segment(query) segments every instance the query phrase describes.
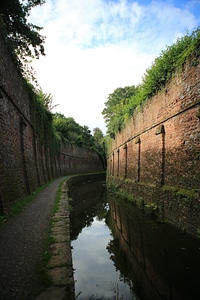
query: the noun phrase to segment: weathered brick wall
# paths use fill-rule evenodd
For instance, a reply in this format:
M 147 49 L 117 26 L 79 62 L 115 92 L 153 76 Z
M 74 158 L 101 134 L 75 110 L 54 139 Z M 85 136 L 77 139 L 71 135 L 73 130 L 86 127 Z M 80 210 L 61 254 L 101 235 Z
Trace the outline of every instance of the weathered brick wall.
M 34 191 L 38 187 L 52 179 L 61 176 L 78 173 L 86 173 L 103 171 L 103 164 L 98 154 L 94 151 L 69 144 L 61 147 L 57 152 L 53 151 L 42 141 L 40 129 L 36 128 L 31 119 L 31 100 L 21 77 L 16 68 L 11 58 L 3 41 L 0 36 L 0 212 L 7 210 L 12 203 Z
M 178 190 L 183 189 L 185 193 L 196 189 L 194 210 L 199 212 L 199 204 L 200 196 L 198 197 L 200 186 L 200 62 L 197 66 L 193 66 L 188 61 L 182 73 L 177 73 L 168 85 L 154 97 L 150 99 L 142 106 L 138 108 L 133 117 L 122 131 L 117 134 L 115 140 L 112 140 L 111 146 L 108 157 L 108 180 L 115 179 L 115 182 L 119 182 L 126 184 L 131 192 L 143 197 L 148 201 L 156 203 L 164 213 L 163 204 L 163 200 L 165 203 L 165 212 L 164 219 L 168 219 L 173 223 L 179 222 L 180 227 L 185 227 L 190 216 L 189 212 L 192 203 L 184 213 L 182 218 L 178 216 L 178 208 L 174 214 L 172 212 L 175 205 L 170 199 L 160 200 L 152 199 L 152 195 L 160 193 L 159 188 L 166 189 L 176 190 L 176 195 Z M 171 210 L 167 209 L 171 206 Z M 186 221 L 182 221 L 185 217 Z M 189 193 L 187 198 L 190 198 Z M 199 229 L 200 225 L 198 221 Z

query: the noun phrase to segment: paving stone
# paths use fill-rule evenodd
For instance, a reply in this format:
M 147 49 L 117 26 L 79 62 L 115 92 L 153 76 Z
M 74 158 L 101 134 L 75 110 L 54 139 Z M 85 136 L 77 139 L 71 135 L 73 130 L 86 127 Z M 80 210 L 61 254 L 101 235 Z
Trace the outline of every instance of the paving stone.
M 62 254 L 55 255 L 51 256 L 51 257 L 48 263 L 48 268 L 59 267 L 66 266 L 70 266 L 72 264 L 71 255 L 70 255 L 66 253 L 62 253 Z
M 63 219 L 68 218 L 68 217 L 67 213 L 56 213 L 54 216 L 53 220 L 62 220 Z
M 69 235 L 57 234 L 53 234 L 51 235 L 55 242 L 55 243 L 60 242 L 65 242 L 70 241 L 70 239 Z
M 66 228 L 62 228 L 58 227 L 60 228 L 56 228 L 52 230 L 52 235 L 57 235 L 61 234 L 64 235 L 68 235 L 69 233 L 69 232 Z
M 51 269 L 48 270 L 48 273 L 52 281 L 53 285 L 58 286 L 66 286 L 69 282 L 69 277 L 72 277 L 72 272 L 71 268 L 64 266 L 62 267 L 58 267 Z
M 52 225 L 56 224 L 56 226 L 66 226 L 67 223 L 68 225 L 68 219 L 66 218 L 67 219 L 58 220 L 54 220 L 53 218 L 54 224 Z
M 67 242 L 62 242 L 60 243 L 55 243 L 51 245 L 51 247 L 53 255 L 62 254 L 62 253 L 66 253 L 70 250 L 68 249 L 69 247 Z

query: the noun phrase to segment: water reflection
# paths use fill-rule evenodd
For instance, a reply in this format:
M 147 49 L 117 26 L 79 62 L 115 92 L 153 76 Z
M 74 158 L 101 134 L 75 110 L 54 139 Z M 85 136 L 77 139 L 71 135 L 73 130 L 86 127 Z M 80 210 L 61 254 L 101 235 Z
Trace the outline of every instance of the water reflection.
M 72 227 L 74 231 L 72 230 L 73 266 L 76 270 L 74 275 L 75 279 L 75 284 L 77 299 L 91 299 L 89 300 L 97 299 L 102 300 L 115 299 L 125 299 L 129 300 L 134 299 L 127 284 L 121 280 L 120 272 L 116 270 L 110 257 L 109 251 L 106 248 L 112 238 L 111 231 L 106 224 L 105 219 L 107 217 L 109 208 L 107 202 L 105 190 L 102 184 L 96 182 L 81 186 L 78 191 L 76 189 L 71 195 L 73 202 L 73 210 L 71 215 L 72 221 Z M 78 229 L 78 225 L 83 224 Z M 92 197 L 89 195 L 91 190 Z
M 73 208 L 70 214 L 71 222 L 71 240 L 76 240 L 78 236 L 81 232 L 83 228 L 91 226 L 94 219 L 94 217 L 98 216 L 99 220 L 103 219 L 106 215 L 108 210 L 108 206 L 107 201 L 105 190 L 105 182 L 103 181 L 92 182 L 83 182 L 69 191 L 69 197 L 73 198 L 72 204 Z
M 74 248 L 73 253 L 73 258 L 74 268 L 78 268 L 75 272 L 76 288 L 77 299 L 80 299 L 132 299 L 130 294 L 129 287 L 123 283 L 120 279 L 119 272 L 116 271 L 111 262 L 109 252 L 105 250 L 110 238 L 110 231 L 103 221 L 99 221 L 95 218 L 91 226 L 91 227 L 84 228 L 77 241 L 73 242 L 72 244 Z M 118 294 L 117 298 L 116 297 L 117 293 Z
M 146 216 L 139 210 L 129 203 L 116 198 L 113 194 L 106 194 L 105 189 L 102 182 L 82 184 L 78 189 L 71 190 L 71 196 L 73 199 L 73 210 L 71 214 L 72 233 L 71 236 L 73 248 L 73 264 L 76 269 L 75 274 L 77 299 L 126 299 L 155 300 L 166 299 L 172 300 L 199 299 L 200 262 L 200 241 L 192 238 L 183 234 L 179 231 L 172 227 L 155 221 Z

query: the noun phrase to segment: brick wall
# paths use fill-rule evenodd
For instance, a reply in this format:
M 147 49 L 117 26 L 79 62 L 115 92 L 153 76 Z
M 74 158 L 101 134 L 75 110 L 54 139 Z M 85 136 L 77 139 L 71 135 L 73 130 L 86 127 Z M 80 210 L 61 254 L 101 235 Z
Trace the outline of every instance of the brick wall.
M 98 154 L 94 151 L 69 144 L 60 146 L 60 149 L 56 152 L 49 148 L 50 143 L 46 144 L 42 142 L 40 129 L 36 128 L 31 119 L 31 100 L 24 85 L 23 81 L 14 64 L 1 37 L 0 38 L 0 212 L 8 210 L 12 203 L 25 196 L 31 193 L 38 187 L 52 179 L 61 176 L 78 173 L 86 173 L 103 171 L 103 164 Z
M 142 196 L 146 202 L 150 201 L 156 203 L 159 207 L 162 218 L 181 227 L 185 227 L 189 228 L 188 221 L 193 213 L 199 216 L 200 184 L 200 63 L 196 66 L 192 66 L 189 61 L 182 72 L 177 74 L 165 88 L 154 97 L 150 99 L 142 106 L 138 108 L 133 117 L 128 123 L 126 127 L 117 134 L 115 139 L 112 141 L 108 157 L 108 180 L 120 183 L 138 198 Z M 183 205 L 183 202 L 187 203 L 188 208 L 184 208 L 179 214 L 177 208 L 173 215 L 172 212 L 177 204 L 180 209 Z M 195 229 L 189 229 L 190 233 L 195 230 L 199 231 L 200 225 L 199 221 L 197 221 Z M 174 195 L 180 195 L 182 192 L 184 201 L 174 198 Z M 166 200 L 163 195 L 169 192 L 174 191 Z M 160 202 L 156 196 L 159 192 Z M 173 201 L 177 201 L 175 205 Z

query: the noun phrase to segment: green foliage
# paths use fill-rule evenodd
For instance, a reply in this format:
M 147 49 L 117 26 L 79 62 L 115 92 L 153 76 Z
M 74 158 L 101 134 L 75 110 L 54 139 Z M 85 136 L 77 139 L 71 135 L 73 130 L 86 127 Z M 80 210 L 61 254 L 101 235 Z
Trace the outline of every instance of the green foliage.
M 59 113 L 57 113 L 53 115 L 53 123 L 55 130 L 59 136 L 61 140 L 65 143 L 69 142 L 75 144 L 79 146 L 93 149 L 99 153 L 101 157 L 105 160 L 105 153 L 103 135 L 102 131 L 98 128 L 94 128 L 94 136 L 92 135 L 90 130 L 89 130 L 88 126 L 82 126 L 77 123 L 72 117 L 67 117 L 67 118 L 63 115 Z
M 137 89 L 135 86 L 127 87 L 129 86 L 122 88 L 117 88 L 113 93 L 109 95 L 108 100 L 105 104 L 105 106 L 106 106 L 102 112 L 102 114 L 104 117 L 108 127 L 108 133 L 111 134 L 115 133 L 118 131 L 120 131 L 123 125 L 126 118 L 127 112 L 127 110 L 132 109 L 130 105 L 131 101 L 133 105 L 133 100 L 130 99 L 137 93 Z
M 88 147 L 92 146 L 93 137 L 92 136 L 88 127 L 79 125 L 75 120 L 71 117 L 66 118 L 65 116 L 59 113 L 55 113 L 53 117 L 53 123 L 56 130 L 60 136 L 62 141 L 64 142 L 68 142 L 76 144 L 80 146 L 88 146 Z
M 144 98 L 149 98 L 153 96 L 166 85 L 166 84 L 172 77 L 175 72 L 181 70 L 186 60 L 193 56 L 193 63 L 200 54 L 200 29 L 196 29 L 191 35 L 188 34 L 181 38 L 177 39 L 176 43 L 171 46 L 168 46 L 165 50 L 161 52 L 160 57 L 156 58 L 150 69 L 147 70 L 145 75 L 143 79 Z
M 43 93 L 41 89 L 37 91 L 28 81 L 24 80 L 30 99 L 31 122 L 32 122 L 36 135 L 40 138 L 42 142 L 49 146 L 51 154 L 55 153 L 59 150 L 61 142 L 66 143 L 70 143 L 75 144 L 79 146 L 93 149 L 99 153 L 101 157 L 105 160 L 105 153 L 103 141 L 103 132 L 99 129 L 94 129 L 95 137 L 91 134 L 91 132 L 87 126 L 81 126 L 71 117 L 66 118 L 63 114 L 57 113 L 53 114 L 51 111 L 53 107 L 52 106 L 52 95 Z
M 108 185 L 108 189 L 110 193 L 111 192 L 115 194 L 119 197 L 124 200 L 126 200 L 132 203 L 136 202 L 135 201 L 134 195 L 131 193 L 121 188 L 120 185 L 114 185 L 110 184 L 112 185 Z
M 35 131 L 39 136 L 42 141 L 47 143 L 47 145 L 48 145 L 52 137 L 53 127 L 52 113 L 48 110 L 45 104 L 44 100 L 42 100 L 41 96 L 41 92 L 36 90 L 35 89 L 29 82 L 25 82 L 26 87 L 31 101 L 30 102 L 31 120 L 34 127 Z
M 108 100 L 105 104 L 106 106 L 102 112 L 103 115 L 107 124 L 107 132 L 113 139 L 116 133 L 121 130 L 128 120 L 133 115 L 136 108 L 165 87 L 166 83 L 170 81 L 173 76 L 177 71 L 181 71 L 187 59 L 194 67 L 198 64 L 200 53 L 200 29 L 198 28 L 193 31 L 191 35 L 187 34 L 181 38 L 177 39 L 176 43 L 166 48 L 154 62 L 150 68 L 146 70 L 146 72 L 143 77 L 142 83 L 136 87 L 134 86 L 122 88 L 117 88 L 113 93 L 109 95 Z
M 35 134 L 40 140 L 44 144 L 49 147 L 50 153 L 52 155 L 58 152 L 60 148 L 61 139 L 59 134 L 56 131 L 53 122 L 53 115 L 50 110 L 51 110 L 52 96 L 50 95 L 45 94 L 40 90 L 36 90 L 31 83 L 30 83 L 26 80 L 24 80 L 24 84 L 28 93 L 30 100 L 31 123 L 32 123 Z
M 83 143 L 84 146 L 90 148 L 95 148 L 94 138 L 93 135 L 92 135 L 90 130 L 89 127 L 84 125 L 85 126 L 81 126 L 82 130 L 82 134 L 80 135 L 82 135 Z
M 106 164 L 106 156 L 105 147 L 106 141 L 105 143 L 105 138 L 101 129 L 97 127 L 93 129 L 94 144 L 93 148 L 99 153 L 103 160 L 104 164 L 105 166 Z
M 7 0 L 5 1 L 0 1 L 0 29 L 1 33 L 4 37 L 10 51 L 15 59 L 17 65 L 24 75 L 27 70 L 25 66 L 28 58 L 37 58 L 41 55 L 45 55 L 44 50 L 44 37 L 38 33 L 42 28 L 28 22 L 28 17 L 32 8 L 36 6 L 44 4 L 44 0 L 30 0 L 24 1 L 24 5 L 20 0 Z
M 52 111 L 54 108 L 58 106 L 58 104 L 56 105 L 52 105 L 53 100 L 53 96 L 50 94 L 48 94 L 44 93 L 40 88 L 37 93 L 38 99 L 42 104 L 48 111 Z
M 156 204 L 154 203 L 149 202 L 145 204 L 143 208 L 146 215 L 151 217 L 154 218 L 156 217 L 156 213 L 158 212 L 158 208 Z
M 193 190 L 180 189 L 176 192 L 176 196 L 186 205 L 188 205 L 192 204 L 193 201 L 198 199 L 199 198 L 199 194 L 198 190 L 192 189 Z

